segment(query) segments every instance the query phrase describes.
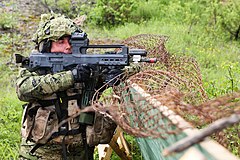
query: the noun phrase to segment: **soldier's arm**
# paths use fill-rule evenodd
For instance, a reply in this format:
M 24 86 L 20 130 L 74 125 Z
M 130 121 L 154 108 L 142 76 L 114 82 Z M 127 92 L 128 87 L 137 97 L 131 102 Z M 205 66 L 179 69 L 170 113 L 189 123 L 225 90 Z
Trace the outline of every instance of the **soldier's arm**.
M 20 69 L 20 70 L 16 80 L 16 91 L 18 96 L 20 100 L 25 101 L 31 101 L 37 99 L 41 99 L 54 93 L 60 91 L 67 89 L 73 85 L 74 81 L 73 82 L 73 77 L 71 71 L 67 71 L 54 74 L 53 75 L 49 74 L 40 76 L 35 73 L 36 72 L 31 72 L 24 68 Z

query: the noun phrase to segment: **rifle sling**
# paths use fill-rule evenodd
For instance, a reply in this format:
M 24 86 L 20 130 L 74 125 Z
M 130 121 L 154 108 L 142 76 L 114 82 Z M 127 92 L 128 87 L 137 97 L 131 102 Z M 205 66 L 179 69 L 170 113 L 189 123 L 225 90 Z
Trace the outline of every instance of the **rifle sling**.
M 74 129 L 67 131 L 69 130 L 63 130 L 58 132 L 54 132 L 50 138 L 48 139 L 47 143 L 51 141 L 53 139 L 59 136 L 64 135 L 64 136 L 75 135 L 77 134 L 86 132 L 86 128 L 79 127 L 79 129 Z M 37 143 L 37 145 L 36 143 L 30 151 L 31 155 L 32 154 L 40 147 L 46 145 L 44 144 Z

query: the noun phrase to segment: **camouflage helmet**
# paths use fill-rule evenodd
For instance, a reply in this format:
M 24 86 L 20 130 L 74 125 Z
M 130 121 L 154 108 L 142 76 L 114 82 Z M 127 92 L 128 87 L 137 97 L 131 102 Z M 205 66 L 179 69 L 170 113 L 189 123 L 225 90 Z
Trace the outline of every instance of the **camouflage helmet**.
M 50 14 L 42 14 L 41 16 L 41 20 L 39 24 L 38 28 L 36 32 L 33 36 L 32 40 L 38 45 L 44 40 L 49 40 L 56 41 L 60 38 L 65 35 L 70 35 L 75 31 L 81 31 L 81 29 L 70 19 L 64 16 L 59 14 L 52 13 Z

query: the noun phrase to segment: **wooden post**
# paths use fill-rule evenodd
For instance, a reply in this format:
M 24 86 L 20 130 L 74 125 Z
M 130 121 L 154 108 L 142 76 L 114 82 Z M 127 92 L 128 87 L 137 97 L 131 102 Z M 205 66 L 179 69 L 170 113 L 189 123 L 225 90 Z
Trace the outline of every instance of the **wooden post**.
M 131 160 L 131 154 L 130 150 L 128 146 L 129 146 L 125 138 L 124 137 L 122 129 L 118 126 L 116 129 L 116 132 L 111 140 L 109 144 L 102 144 L 98 145 L 99 159 L 100 160 L 110 160 L 112 153 L 113 150 L 122 160 Z

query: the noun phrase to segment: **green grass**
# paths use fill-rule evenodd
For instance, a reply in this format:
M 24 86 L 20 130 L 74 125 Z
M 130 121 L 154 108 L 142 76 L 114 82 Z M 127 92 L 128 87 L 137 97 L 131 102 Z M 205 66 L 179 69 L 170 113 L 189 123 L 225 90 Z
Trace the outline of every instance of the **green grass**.
M 170 37 L 166 45 L 167 50 L 172 54 L 183 56 L 189 56 L 194 58 L 198 61 L 201 70 L 205 88 L 208 93 L 210 97 L 214 97 L 240 89 L 240 50 L 239 48 L 240 42 L 230 41 L 224 40 L 223 37 L 218 37 L 205 31 L 203 27 L 199 26 L 193 26 L 189 34 L 189 26 L 187 25 L 171 23 L 171 22 L 166 23 L 161 21 L 151 20 L 147 23 L 137 24 L 131 23 L 115 28 L 109 30 L 105 29 L 87 28 L 85 30 L 88 34 L 90 38 L 104 38 L 102 37 L 125 39 L 131 36 L 144 33 L 164 35 Z M 231 80 L 231 75 L 234 82 L 232 87 Z M 212 92 L 214 87 L 214 93 Z
M 170 37 L 166 45 L 167 49 L 170 53 L 178 55 L 187 55 L 196 58 L 200 65 L 202 71 L 205 89 L 210 97 L 218 96 L 226 93 L 231 92 L 232 88 L 231 84 L 230 71 L 234 82 L 233 90 L 236 90 L 240 88 L 240 72 L 239 42 L 232 42 L 214 41 L 214 38 L 208 37 L 206 32 L 201 34 L 201 28 L 196 26 L 194 29 L 193 33 L 188 34 L 188 26 L 166 23 L 152 20 L 147 23 L 137 25 L 132 23 L 108 30 L 102 30 L 94 28 L 85 29 L 90 38 L 105 38 L 124 39 L 134 35 L 147 33 L 165 35 Z M 0 139 L 0 157 L 4 157 L 4 159 L 15 159 L 18 154 L 18 145 L 20 141 L 20 123 L 22 107 L 21 109 L 22 102 L 17 99 L 15 92 L 14 79 L 17 73 L 12 71 L 2 63 L 0 70 L 1 74 L 0 83 L 1 88 L 0 94 L 2 95 L 0 98 Z
M 20 126 L 22 107 L 21 109 L 22 102 L 19 101 L 15 93 L 14 80 L 15 82 L 15 72 L 11 71 L 8 67 L 2 66 L 0 66 L 1 75 L 0 80 L 0 88 L 1 86 L 0 95 L 0 147 L 0 157 L 4 159 L 16 159 L 18 154 L 18 150 L 20 139 Z
M 94 28 L 87 29 L 85 30 L 88 34 L 90 38 L 105 38 L 124 39 L 134 35 L 147 33 L 165 35 L 170 37 L 166 45 L 168 51 L 173 54 L 190 56 L 196 58 L 200 65 L 202 71 L 205 89 L 210 97 L 222 95 L 226 93 L 231 92 L 232 88 L 230 79 L 230 71 L 234 82 L 233 90 L 236 90 L 240 88 L 240 67 L 239 60 L 240 62 L 239 51 L 239 43 L 235 42 L 230 42 L 214 41 L 214 38 L 208 37 L 206 32 L 201 34 L 201 28 L 196 26 L 194 29 L 193 33 L 187 34 L 188 27 L 180 24 L 174 24 L 168 23 L 168 24 L 161 22 L 152 20 L 147 23 L 137 25 L 132 23 L 108 30 L 102 30 Z M 0 152 L 0 157 L 4 157 L 7 159 L 15 158 L 17 155 L 18 144 L 20 140 L 20 123 L 22 107 L 21 109 L 22 102 L 17 99 L 15 92 L 14 79 L 17 73 L 12 71 L 2 63 L 0 70 L 1 74 L 0 85 L 2 89 L 1 91 L 0 104 L 0 118 L 1 116 L 0 125 L 1 130 L 0 135 L 0 151 L 6 151 L 4 152 Z
M 195 58 L 199 63 L 202 74 L 205 89 L 209 97 L 212 98 L 240 89 L 240 41 L 231 41 L 225 36 L 212 29 L 206 29 L 206 26 L 197 25 L 191 26 L 180 21 L 178 24 L 176 19 L 169 19 L 172 17 L 165 17 L 154 11 L 159 10 L 160 6 L 154 5 L 158 1 L 149 1 L 150 4 L 146 6 L 141 4 L 142 11 L 138 11 L 143 15 L 147 13 L 145 19 L 138 24 L 130 23 L 109 29 L 90 26 L 88 26 L 82 29 L 87 32 L 90 39 L 106 38 L 115 39 L 125 39 L 131 36 L 142 34 L 155 34 L 168 36 L 170 38 L 166 44 L 167 50 L 172 54 L 183 56 L 190 56 Z M 22 106 L 23 102 L 18 101 L 15 91 L 15 78 L 17 74 L 16 70 L 11 70 L 6 64 L 6 62 L 10 61 L 10 54 L 18 52 L 17 47 L 24 46 L 20 41 L 24 38 L 19 35 L 8 33 L 0 35 L 0 89 L 0 155 L 0 159 L 17 159 L 18 153 L 18 148 L 20 140 L 20 129 Z M 0 21 L 0 26 L 14 26 L 15 23 L 6 18 L 6 13 Z M 132 137 L 127 137 L 134 149 L 136 144 L 136 143 Z M 238 152 L 236 147 L 233 151 L 236 155 L 240 153 Z M 12 42 L 16 42 L 17 46 L 11 46 Z M 137 149 L 132 154 L 138 153 Z M 24 54 L 29 52 L 24 50 Z M 115 155 L 112 158 L 117 159 Z M 139 158 L 139 154 L 135 156 Z

